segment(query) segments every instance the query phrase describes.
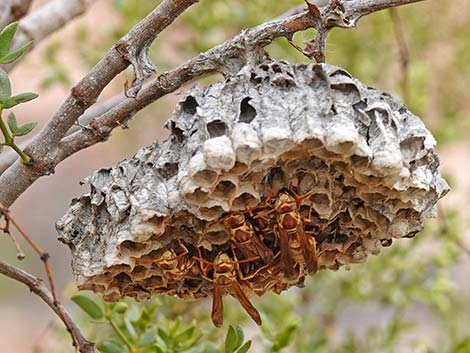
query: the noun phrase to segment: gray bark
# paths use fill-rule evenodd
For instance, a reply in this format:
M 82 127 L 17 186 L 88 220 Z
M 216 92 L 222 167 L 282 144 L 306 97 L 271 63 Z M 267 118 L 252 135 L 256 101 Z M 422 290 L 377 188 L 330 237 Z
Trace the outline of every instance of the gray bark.
M 377 254 L 394 239 L 413 236 L 422 229 L 423 218 L 435 216 L 435 203 L 450 189 L 437 170 L 439 162 L 434 150 L 436 142 L 421 120 L 389 94 L 365 85 L 339 67 L 324 64 L 292 65 L 282 62 L 269 62 L 255 67 L 245 66 L 234 78 L 202 88 L 192 88 L 178 105 L 167 125 L 172 133 L 167 141 L 140 149 L 133 158 L 96 172 L 86 179 L 92 191 L 74 200 L 70 208 L 56 225 L 61 239 L 72 251 L 74 273 L 80 288 L 103 292 L 109 301 L 127 295 L 142 299 L 157 292 L 193 298 L 209 295 L 213 284 L 202 279 L 199 283 L 169 280 L 158 265 L 138 262 L 135 258 L 158 259 L 166 249 L 181 253 L 177 239 L 184 243 L 192 255 L 198 256 L 198 248 L 210 259 L 230 247 L 230 234 L 223 224 L 214 221 L 228 213 L 255 207 L 285 187 L 300 194 L 313 193 L 299 208 L 311 213 L 311 219 L 303 225 L 316 240 L 320 269 L 336 269 L 365 261 L 369 254 Z M 270 284 L 270 277 L 262 272 L 250 282 L 254 293 L 260 295 L 269 290 L 280 291 L 303 280 L 305 273 L 299 273 L 298 279 L 280 287 Z

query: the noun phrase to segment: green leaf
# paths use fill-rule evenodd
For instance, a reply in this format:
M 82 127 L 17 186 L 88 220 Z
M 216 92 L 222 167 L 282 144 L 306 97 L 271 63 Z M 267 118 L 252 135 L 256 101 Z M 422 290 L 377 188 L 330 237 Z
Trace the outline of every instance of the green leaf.
M 178 330 L 181 325 L 181 320 L 182 322 L 181 316 L 178 316 L 171 324 L 168 331 L 170 336 L 174 336 Z
M 251 340 L 249 341 L 248 341 L 236 352 L 239 353 L 244 353 L 248 352 L 248 351 L 251 347 L 251 342 L 252 344 Z
M 454 344 L 451 350 L 452 353 L 469 353 L 470 351 L 470 338 L 466 338 L 461 341 Z
M 139 343 L 140 346 L 147 346 L 154 343 L 156 339 L 156 333 L 154 328 L 149 328 L 141 337 Z
M 228 330 L 225 341 L 225 353 L 233 353 L 237 349 L 238 339 L 237 331 L 230 325 L 228 329 Z
M 13 22 L 5 27 L 0 33 L 0 58 L 1 58 L 6 55 L 9 51 L 10 50 L 12 41 L 17 30 L 18 24 L 18 22 Z
M 8 64 L 13 62 L 20 58 L 29 48 L 32 44 L 32 42 L 28 42 L 22 47 L 14 51 L 7 54 L 0 58 L 0 64 Z
M 3 98 L 10 97 L 11 95 L 11 84 L 7 73 L 1 68 L 0 69 L 0 99 Z
M 26 93 L 19 94 L 15 96 L 9 97 L 5 97 L 0 99 L 0 104 L 2 104 L 3 108 L 7 109 L 15 106 L 19 104 L 27 102 L 34 99 L 38 97 L 38 95 L 34 93 L 30 92 L 26 92 Z
M 136 340 L 138 336 L 136 332 L 134 327 L 127 316 L 126 318 L 125 316 L 124 321 L 126 329 L 131 337 L 134 341 Z
M 17 121 L 15 116 L 13 112 L 12 112 L 8 115 L 7 120 L 7 122 L 10 130 L 13 134 L 14 136 L 18 128 Z
M 244 336 L 243 329 L 239 326 L 236 327 L 237 337 L 237 344 L 236 349 L 240 347 L 243 343 L 244 339 Z
M 71 300 L 75 303 L 85 312 L 92 318 L 96 320 L 99 320 L 103 318 L 103 312 L 100 306 L 92 299 L 84 295 L 77 294 L 72 297 Z
M 4 145 L 2 144 L 0 144 L 0 155 L 3 151 Z
M 195 331 L 195 326 L 196 325 L 192 324 L 180 332 L 175 336 L 175 341 L 178 342 L 184 342 L 190 339 L 193 335 Z
M 113 340 L 106 340 L 102 342 L 98 344 L 97 343 L 97 348 L 100 352 L 105 353 L 123 353 L 125 352 L 125 348 L 118 342 Z
M 273 352 L 278 352 L 289 345 L 292 341 L 294 337 L 295 332 L 298 328 L 298 324 L 296 323 L 293 323 L 289 324 L 280 331 L 276 336 L 272 349 Z

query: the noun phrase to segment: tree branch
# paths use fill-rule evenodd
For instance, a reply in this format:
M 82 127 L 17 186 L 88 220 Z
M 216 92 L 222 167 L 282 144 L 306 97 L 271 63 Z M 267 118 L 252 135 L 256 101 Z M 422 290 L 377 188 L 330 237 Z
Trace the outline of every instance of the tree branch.
M 78 327 L 62 305 L 55 301 L 51 293 L 42 280 L 18 268 L 0 260 L 0 274 L 4 275 L 14 280 L 22 283 L 29 287 L 30 290 L 37 295 L 54 311 L 64 324 L 72 336 L 80 353 L 98 353 L 94 344 L 85 338 Z
M 0 4 L 0 30 L 12 22 L 17 21 L 26 15 L 29 10 L 32 0 L 3 0 Z
M 216 72 L 227 74 L 234 73 L 246 63 L 254 63 L 263 55 L 262 49 L 279 37 L 291 39 L 294 33 L 310 28 L 315 28 L 323 24 L 326 18 L 329 28 L 338 27 L 353 27 L 361 17 L 373 12 L 396 6 L 418 2 L 423 0 L 355 0 L 342 2 L 334 0 L 335 6 L 321 6 L 321 19 L 308 11 L 285 18 L 277 19 L 244 31 L 230 40 L 199 55 L 180 66 L 159 76 L 143 89 L 139 93 L 135 98 L 128 98 L 107 113 L 91 121 L 88 129 L 83 129 L 61 140 L 67 131 L 86 108 L 92 104 L 101 91 L 117 73 L 123 70 L 128 64 L 125 54 L 119 55 L 121 48 L 125 47 L 129 55 L 129 47 L 142 48 L 149 40 L 149 31 L 142 32 L 141 36 L 137 39 L 138 28 L 152 26 L 150 18 L 163 6 L 172 6 L 163 1 L 160 6 L 111 49 L 90 73 L 72 89 L 72 94 L 25 151 L 33 158 L 33 165 L 26 166 L 17 161 L 0 176 L 0 185 L 9 185 L 0 196 L 0 202 L 9 206 L 39 177 L 53 173 L 55 166 L 64 159 L 82 149 L 104 140 L 108 137 L 113 129 L 129 119 L 138 111 L 161 97 L 178 89 L 185 83 L 209 73 Z M 186 8 L 192 5 L 185 1 Z M 166 20 L 165 27 L 171 23 Z

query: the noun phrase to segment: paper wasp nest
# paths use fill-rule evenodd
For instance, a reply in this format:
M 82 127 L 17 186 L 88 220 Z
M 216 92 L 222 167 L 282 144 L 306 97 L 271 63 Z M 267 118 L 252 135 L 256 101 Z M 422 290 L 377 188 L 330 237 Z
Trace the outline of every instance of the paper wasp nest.
M 210 267 L 221 253 L 226 254 L 238 268 L 237 275 L 247 296 L 264 294 L 268 290 L 279 292 L 293 285 L 301 285 L 307 271 L 297 262 L 294 277 L 283 276 L 279 240 L 276 233 L 278 209 L 276 203 L 280 194 L 296 195 L 291 207 L 299 214 L 302 236 L 315 239 L 318 269 L 337 269 L 342 266 L 365 261 L 369 254 L 377 254 L 394 239 L 413 236 L 422 229 L 422 219 L 434 216 L 436 203 L 449 189 L 437 170 L 439 162 L 434 150 L 435 141 L 420 119 L 409 112 L 403 104 L 388 94 L 363 84 L 338 67 L 324 64 L 290 65 L 284 62 L 270 62 L 254 67 L 246 67 L 231 79 L 202 88 L 192 88 L 180 102 L 168 123 L 171 135 L 165 142 L 142 148 L 132 159 L 123 161 L 110 168 L 99 170 L 87 178 L 92 191 L 74 200 L 66 215 L 57 224 L 60 239 L 70 247 L 73 255 L 73 269 L 80 288 L 103 292 L 106 299 L 114 301 L 125 295 L 143 299 L 158 292 L 192 299 L 213 294 L 215 273 Z M 242 215 L 248 227 L 274 255 L 269 261 L 256 258 L 245 262 L 226 220 L 229 214 Z M 256 219 L 266 220 L 268 229 L 260 232 Z

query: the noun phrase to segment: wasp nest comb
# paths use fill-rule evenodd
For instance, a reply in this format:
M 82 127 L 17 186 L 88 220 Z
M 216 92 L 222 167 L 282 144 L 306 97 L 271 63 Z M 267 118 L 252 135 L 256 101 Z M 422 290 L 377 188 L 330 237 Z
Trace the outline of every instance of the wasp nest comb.
M 228 293 L 236 297 L 258 323 L 259 317 L 247 298 L 272 290 L 278 293 L 294 285 L 301 286 L 305 276 L 322 269 L 337 269 L 342 266 L 365 261 L 369 254 L 377 254 L 394 239 L 413 236 L 422 229 L 423 219 L 434 215 L 436 203 L 449 189 L 437 170 L 439 162 L 434 150 L 435 140 L 419 119 L 407 110 L 403 104 L 388 94 L 363 84 L 338 67 L 324 64 L 292 65 L 282 62 L 268 62 L 255 67 L 245 67 L 234 78 L 202 88 L 192 88 L 182 100 L 168 123 L 171 135 L 164 143 L 142 148 L 132 159 L 123 161 L 111 168 L 100 170 L 87 178 L 92 192 L 75 199 L 67 213 L 57 224 L 61 240 L 70 247 L 73 255 L 73 269 L 80 288 L 102 292 L 108 301 L 131 295 L 141 300 L 155 293 L 191 298 L 214 295 L 213 319 L 216 324 L 221 324 L 221 294 Z

